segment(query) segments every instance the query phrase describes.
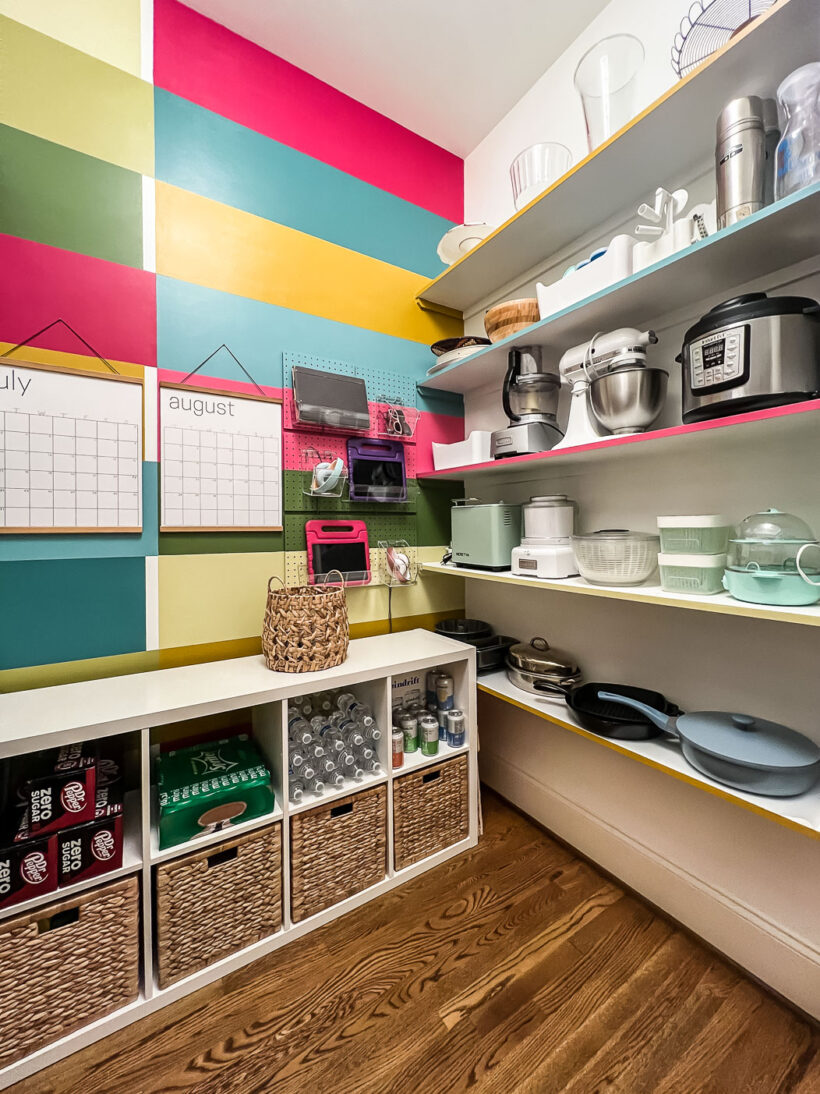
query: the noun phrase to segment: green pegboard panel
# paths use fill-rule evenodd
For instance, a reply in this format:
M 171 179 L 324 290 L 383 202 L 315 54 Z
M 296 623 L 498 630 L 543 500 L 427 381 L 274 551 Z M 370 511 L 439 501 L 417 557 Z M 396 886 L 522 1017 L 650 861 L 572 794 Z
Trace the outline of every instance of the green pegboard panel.
M 416 480 L 408 480 L 407 485 L 408 498 L 406 502 L 374 502 L 366 503 L 351 501 L 347 495 L 347 486 L 344 494 L 338 498 L 316 496 L 312 496 L 304 492 L 310 481 L 311 476 L 309 472 L 292 471 L 286 470 L 284 474 L 284 508 L 286 512 L 301 513 L 308 515 L 328 515 L 347 516 L 353 519 L 364 519 L 382 514 L 415 515 L 419 490 Z

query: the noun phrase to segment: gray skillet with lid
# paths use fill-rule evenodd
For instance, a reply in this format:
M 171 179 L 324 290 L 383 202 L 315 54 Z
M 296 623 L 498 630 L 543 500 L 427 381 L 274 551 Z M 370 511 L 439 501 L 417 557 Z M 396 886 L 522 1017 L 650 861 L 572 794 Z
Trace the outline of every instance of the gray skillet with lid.
M 716 781 L 743 791 L 774 797 L 789 797 L 801 794 L 810 789 L 820 775 L 820 747 L 804 735 L 781 724 L 743 714 L 711 711 L 697 712 L 671 717 L 640 702 L 621 695 L 600 691 L 597 696 L 603 700 L 619 703 L 641 712 L 667 735 L 679 741 L 685 758 L 696 769 Z

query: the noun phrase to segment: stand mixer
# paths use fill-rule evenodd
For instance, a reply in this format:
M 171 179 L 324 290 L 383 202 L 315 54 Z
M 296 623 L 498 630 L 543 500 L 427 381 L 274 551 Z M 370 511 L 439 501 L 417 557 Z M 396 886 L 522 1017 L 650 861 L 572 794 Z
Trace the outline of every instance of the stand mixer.
M 553 448 L 562 436 L 556 418 L 560 386 L 560 379 L 555 373 L 543 371 L 540 346 L 512 348 L 508 356 L 508 366 L 503 386 L 502 399 L 504 411 L 510 421 L 508 426 L 493 433 L 491 439 L 491 457 L 497 459 L 545 451 Z
M 565 352 L 559 363 L 560 380 L 570 386 L 571 392 L 568 426 L 564 438 L 551 447 L 560 449 L 597 442 L 612 437 L 644 432 L 656 419 L 665 401 L 668 376 L 664 369 L 647 367 L 646 347 L 659 341 L 653 330 L 642 332 L 634 328 L 620 328 L 605 334 L 601 333 Z

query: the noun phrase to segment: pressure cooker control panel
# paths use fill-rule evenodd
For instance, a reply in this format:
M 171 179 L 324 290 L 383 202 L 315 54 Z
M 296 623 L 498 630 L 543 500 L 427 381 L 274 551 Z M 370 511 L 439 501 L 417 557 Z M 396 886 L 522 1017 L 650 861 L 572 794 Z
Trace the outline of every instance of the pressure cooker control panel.
M 744 325 L 711 334 L 692 342 L 689 348 L 690 384 L 693 392 L 704 394 L 711 390 L 719 390 L 745 383 L 748 378 L 748 326 Z

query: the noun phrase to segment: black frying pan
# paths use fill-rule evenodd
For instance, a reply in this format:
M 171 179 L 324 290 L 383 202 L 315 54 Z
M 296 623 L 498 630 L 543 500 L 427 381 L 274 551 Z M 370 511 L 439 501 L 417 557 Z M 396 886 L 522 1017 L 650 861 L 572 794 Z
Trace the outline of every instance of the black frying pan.
M 680 709 L 661 694 L 650 690 L 623 684 L 603 684 L 594 682 L 582 684 L 568 692 L 565 701 L 581 726 L 590 731 L 609 738 L 625 740 L 643 740 L 660 736 L 661 732 L 648 718 L 621 705 L 598 697 L 599 690 L 623 695 L 657 708 L 670 716 L 680 714 Z

